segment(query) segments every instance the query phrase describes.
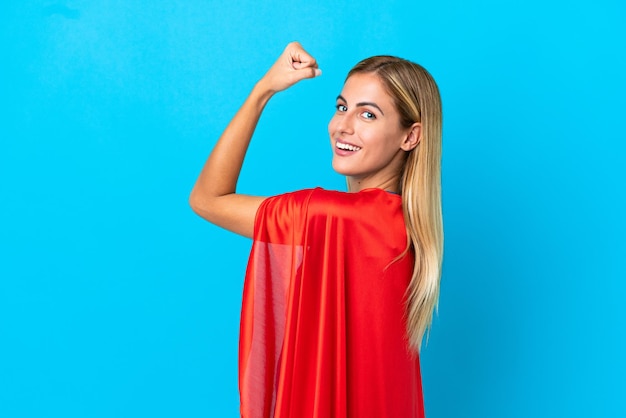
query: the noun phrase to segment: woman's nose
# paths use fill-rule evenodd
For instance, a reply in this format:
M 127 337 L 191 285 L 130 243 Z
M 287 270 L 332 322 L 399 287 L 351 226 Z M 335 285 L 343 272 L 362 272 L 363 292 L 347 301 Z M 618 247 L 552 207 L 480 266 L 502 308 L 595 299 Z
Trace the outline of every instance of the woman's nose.
M 338 133 L 345 134 L 353 134 L 353 122 L 352 117 L 347 113 L 345 113 L 341 115 L 337 115 L 334 117 L 336 124 L 335 129 Z

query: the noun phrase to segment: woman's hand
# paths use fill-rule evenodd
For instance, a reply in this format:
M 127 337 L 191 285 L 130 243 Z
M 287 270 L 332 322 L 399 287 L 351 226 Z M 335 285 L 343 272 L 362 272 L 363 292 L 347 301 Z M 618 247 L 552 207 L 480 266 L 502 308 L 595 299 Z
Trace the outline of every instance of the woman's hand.
M 311 55 L 306 52 L 298 42 L 291 42 L 285 49 L 281 55 L 259 82 L 258 84 L 273 93 L 284 90 L 301 80 L 308 78 L 313 78 L 320 75 L 321 71 L 318 67 L 316 60 Z

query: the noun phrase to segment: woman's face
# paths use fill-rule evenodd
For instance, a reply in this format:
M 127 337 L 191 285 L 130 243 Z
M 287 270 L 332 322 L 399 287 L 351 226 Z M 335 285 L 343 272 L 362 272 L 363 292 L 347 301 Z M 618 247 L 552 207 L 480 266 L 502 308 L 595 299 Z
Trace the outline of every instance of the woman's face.
M 411 149 L 414 145 L 407 149 L 407 142 L 414 133 L 412 128 L 403 128 L 400 123 L 400 116 L 391 97 L 386 91 L 378 76 L 372 73 L 358 73 L 348 77 L 336 102 L 336 111 L 328 126 L 331 143 L 334 151 L 332 163 L 334 170 L 348 177 L 351 191 L 358 191 L 366 188 L 377 187 L 393 190 L 398 182 L 398 178 L 403 162 L 405 150 Z

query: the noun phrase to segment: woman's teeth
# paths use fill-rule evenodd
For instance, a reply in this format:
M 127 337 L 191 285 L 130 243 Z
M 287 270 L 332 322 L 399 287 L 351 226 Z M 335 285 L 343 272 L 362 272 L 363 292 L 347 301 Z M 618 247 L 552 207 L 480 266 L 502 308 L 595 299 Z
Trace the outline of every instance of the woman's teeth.
M 337 149 L 338 148 L 343 150 L 356 151 L 357 151 L 361 149 L 361 147 L 355 146 L 349 144 L 338 142 L 336 142 Z

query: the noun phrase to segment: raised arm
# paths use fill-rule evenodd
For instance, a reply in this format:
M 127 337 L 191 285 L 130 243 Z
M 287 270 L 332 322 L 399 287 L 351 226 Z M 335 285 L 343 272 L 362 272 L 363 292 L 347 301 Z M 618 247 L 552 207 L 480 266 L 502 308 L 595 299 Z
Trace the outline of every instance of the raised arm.
M 257 84 L 222 134 L 207 160 L 192 190 L 189 201 L 193 210 L 203 218 L 219 226 L 244 236 L 252 237 L 256 212 L 264 197 L 236 194 L 236 186 L 247 149 L 263 109 L 271 97 L 277 92 L 285 89 L 305 78 L 313 78 L 321 73 L 314 58 L 309 55 L 297 41 L 289 44 L 275 63 Z

